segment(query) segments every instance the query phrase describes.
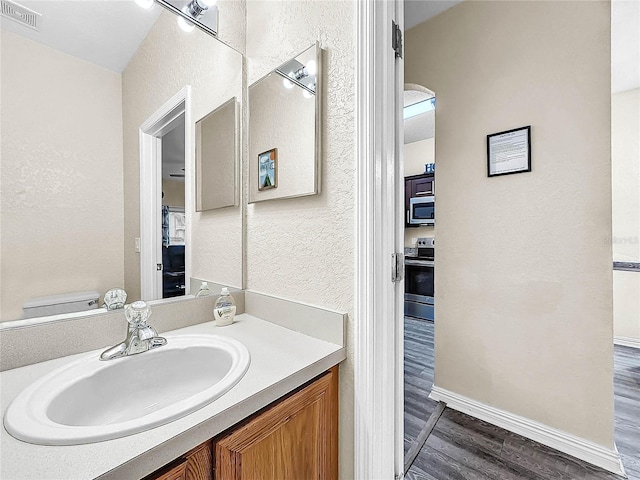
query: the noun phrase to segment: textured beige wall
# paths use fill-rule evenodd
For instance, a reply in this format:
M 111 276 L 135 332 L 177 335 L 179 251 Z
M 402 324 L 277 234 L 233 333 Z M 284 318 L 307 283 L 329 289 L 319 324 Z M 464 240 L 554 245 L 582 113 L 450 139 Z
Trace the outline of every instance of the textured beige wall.
M 115 286 L 123 287 L 123 200 L 121 75 L 7 32 L 2 31 L 1 53 L 2 79 L 1 85 L 2 111 L 1 156 L 2 222 L 1 320 L 21 318 L 23 303 L 32 297 L 90 290 L 102 293 Z
M 163 205 L 178 207 L 185 207 L 185 182 L 183 181 L 166 179 L 163 178 L 162 183 L 162 189 L 164 196 L 162 201 Z
M 610 2 L 475 2 L 464 2 L 406 33 L 405 82 L 424 85 L 438 93 L 438 133 L 435 141 L 438 157 L 438 250 L 436 258 L 436 311 L 435 382 L 437 386 L 608 447 L 613 448 L 612 293 L 611 248 L 606 240 L 611 233 L 610 90 Z M 486 134 L 532 124 L 532 172 L 488 179 L 486 171 Z
M 353 478 L 353 319 L 354 251 L 355 126 L 354 119 L 355 95 L 355 1 L 288 1 L 270 2 L 252 1 L 247 3 L 247 50 L 248 84 L 253 83 L 273 69 L 319 40 L 324 52 L 324 73 L 322 141 L 322 191 L 320 195 L 288 200 L 276 200 L 248 205 L 247 212 L 247 281 L 251 290 L 348 312 L 347 335 L 348 360 L 340 366 L 340 478 Z
M 425 164 L 435 162 L 435 137 L 407 144 L 404 145 L 404 175 L 406 176 L 423 174 L 425 171 Z
M 140 298 L 140 255 L 134 251 L 134 238 L 140 236 L 139 195 L 139 144 L 138 133 L 140 125 L 175 94 L 188 84 L 192 86 L 192 121 L 196 121 L 234 96 L 241 98 L 242 89 L 242 55 L 197 29 L 187 35 L 179 29 L 174 14 L 163 12 L 123 74 L 124 177 L 125 219 L 124 241 L 125 269 L 125 285 L 131 299 Z M 185 212 L 192 218 L 192 245 L 186 247 L 192 249 L 192 276 L 236 287 L 242 286 L 242 217 L 240 208 L 231 208 L 205 212 Z M 195 127 L 192 131 L 192 159 L 195 151 Z
M 640 88 L 612 95 L 612 195 L 613 223 L 612 227 L 613 253 L 614 261 L 640 262 Z M 614 336 L 640 341 L 640 274 L 633 272 L 614 271 Z
M 218 39 L 244 55 L 246 47 L 246 6 L 247 0 L 217 0 L 216 3 L 219 11 L 218 24 Z
M 404 145 L 404 176 L 418 175 L 424 173 L 426 163 L 435 163 L 435 138 L 431 138 Z M 418 237 L 435 236 L 435 226 L 421 226 L 413 228 L 405 228 L 405 247 L 415 247 L 415 242 Z

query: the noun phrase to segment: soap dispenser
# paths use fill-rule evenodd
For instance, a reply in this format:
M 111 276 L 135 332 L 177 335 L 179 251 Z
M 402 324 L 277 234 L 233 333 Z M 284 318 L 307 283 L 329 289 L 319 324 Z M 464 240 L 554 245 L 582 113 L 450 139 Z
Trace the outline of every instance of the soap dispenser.
M 211 294 L 211 290 L 210 290 L 207 282 L 202 282 L 200 287 L 198 291 L 195 296 L 198 297 L 210 296 Z
M 233 324 L 236 310 L 235 302 L 232 296 L 231 296 L 227 287 L 223 287 L 220 296 L 215 303 L 214 312 L 214 318 L 217 326 L 224 326 Z

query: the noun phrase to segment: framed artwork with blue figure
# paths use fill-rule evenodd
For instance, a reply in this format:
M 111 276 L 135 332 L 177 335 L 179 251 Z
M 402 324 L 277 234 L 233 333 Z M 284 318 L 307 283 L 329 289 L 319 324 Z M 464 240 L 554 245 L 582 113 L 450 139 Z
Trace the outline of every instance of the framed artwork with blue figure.
M 258 167 L 259 171 L 258 180 L 258 190 L 262 191 L 268 189 L 277 188 L 277 148 L 271 149 L 258 155 Z

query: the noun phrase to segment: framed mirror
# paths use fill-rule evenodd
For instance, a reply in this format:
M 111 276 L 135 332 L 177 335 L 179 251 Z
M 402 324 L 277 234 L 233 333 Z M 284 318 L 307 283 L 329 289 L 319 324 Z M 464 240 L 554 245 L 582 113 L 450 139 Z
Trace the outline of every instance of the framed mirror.
M 239 167 L 238 114 L 238 103 L 235 97 L 196 122 L 196 211 L 204 211 L 239 205 Z
M 173 293 L 188 294 L 190 276 L 238 288 L 243 286 L 243 224 L 241 207 L 196 213 L 195 202 L 195 121 L 220 108 L 231 98 L 243 99 L 243 55 L 199 28 L 185 33 L 173 13 L 151 1 L 146 10 L 133 1 L 57 2 L 18 0 L 23 6 L 41 14 L 39 31 L 3 17 L 1 25 L 1 190 L 1 221 L 0 322 L 24 318 L 23 306 L 34 298 L 95 291 L 98 299 L 90 307 L 102 306 L 105 292 L 115 287 L 126 289 L 129 303 L 141 298 L 141 258 L 147 246 L 154 249 L 157 260 L 151 267 L 160 279 L 171 277 Z M 142 127 L 181 93 L 185 95 L 175 110 L 167 110 L 162 128 L 144 131 Z M 157 201 L 153 216 L 141 214 L 142 195 L 149 183 Z M 154 160 L 154 177 L 142 167 L 143 143 Z M 148 243 L 141 236 L 141 223 L 153 220 L 157 227 Z
M 249 203 L 313 195 L 320 193 L 321 96 L 322 86 L 321 50 L 317 43 L 280 66 L 250 86 L 248 90 L 249 130 Z

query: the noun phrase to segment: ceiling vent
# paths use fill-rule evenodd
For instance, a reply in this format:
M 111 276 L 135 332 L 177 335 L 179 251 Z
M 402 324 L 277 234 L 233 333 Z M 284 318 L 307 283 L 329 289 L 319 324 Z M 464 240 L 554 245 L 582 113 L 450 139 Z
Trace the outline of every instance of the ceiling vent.
M 8 18 L 34 30 L 39 31 L 41 22 L 42 15 L 30 9 L 9 0 L 0 0 L 2 10 L 1 13 L 2 17 Z

